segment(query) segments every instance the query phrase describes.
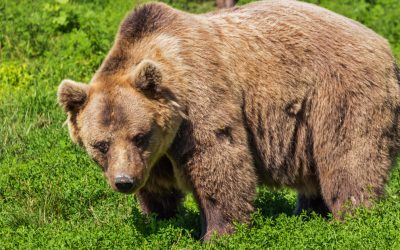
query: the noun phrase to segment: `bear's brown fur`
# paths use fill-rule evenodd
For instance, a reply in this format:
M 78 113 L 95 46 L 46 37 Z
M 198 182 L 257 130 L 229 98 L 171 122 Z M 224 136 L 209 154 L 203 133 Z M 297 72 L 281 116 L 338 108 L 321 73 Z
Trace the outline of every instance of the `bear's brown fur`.
M 332 212 L 337 219 L 350 207 L 367 206 L 381 196 L 400 143 L 399 109 L 400 105 L 399 73 L 387 42 L 372 31 L 356 22 L 314 5 L 288 0 L 272 0 L 259 2 L 218 12 L 199 15 L 184 13 L 159 3 L 148 4 L 137 8 L 122 22 L 114 46 L 88 86 L 67 79 L 60 85 L 58 94 L 60 103 L 68 114 L 68 123 L 72 139 L 84 147 L 101 166 L 108 181 L 114 189 L 127 193 L 136 192 L 144 213 L 157 213 L 162 217 L 174 216 L 185 192 L 193 192 L 201 211 L 203 237 L 207 240 L 214 231 L 220 234 L 232 232 L 234 221 L 248 223 L 258 183 L 273 187 L 291 187 L 299 192 L 296 214 L 305 209 L 314 209 L 321 213 Z

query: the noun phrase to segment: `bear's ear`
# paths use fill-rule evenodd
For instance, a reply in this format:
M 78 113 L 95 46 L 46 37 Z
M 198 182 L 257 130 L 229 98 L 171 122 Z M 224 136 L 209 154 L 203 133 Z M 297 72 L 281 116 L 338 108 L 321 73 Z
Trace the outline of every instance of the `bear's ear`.
M 87 98 L 89 86 L 85 84 L 66 79 L 62 81 L 58 88 L 58 101 L 60 105 L 64 108 L 65 112 L 70 112 L 74 113 L 78 111 L 82 106 L 85 102 Z
M 162 75 L 160 70 L 156 63 L 150 60 L 146 59 L 139 63 L 133 72 L 133 86 L 142 92 L 147 96 L 154 98 L 159 95 L 161 91 L 161 87 Z

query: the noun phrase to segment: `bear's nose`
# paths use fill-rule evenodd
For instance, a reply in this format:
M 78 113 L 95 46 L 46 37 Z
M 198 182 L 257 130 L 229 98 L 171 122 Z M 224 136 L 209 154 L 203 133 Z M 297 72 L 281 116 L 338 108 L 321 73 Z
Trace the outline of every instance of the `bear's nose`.
M 124 175 L 122 176 L 117 176 L 115 179 L 115 185 L 117 188 L 119 192 L 128 193 L 129 193 L 134 189 L 135 185 L 135 180 L 132 178 Z

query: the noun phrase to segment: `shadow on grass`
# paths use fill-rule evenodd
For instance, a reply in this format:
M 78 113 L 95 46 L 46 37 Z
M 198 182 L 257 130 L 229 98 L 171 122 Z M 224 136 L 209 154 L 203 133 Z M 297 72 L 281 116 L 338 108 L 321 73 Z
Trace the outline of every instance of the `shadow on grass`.
M 180 229 L 189 232 L 192 237 L 196 239 L 200 238 L 201 231 L 200 216 L 198 212 L 195 212 L 184 207 L 182 207 L 176 216 L 172 218 L 168 219 L 161 219 L 157 218 L 155 214 L 148 216 L 142 214 L 138 208 L 134 208 L 132 212 L 132 222 L 134 227 L 145 237 L 147 237 L 153 234 L 157 234 L 164 229 L 171 228 L 169 227 Z
M 159 232 L 171 227 L 181 229 L 189 232 L 192 237 L 196 239 L 200 239 L 201 229 L 200 217 L 199 213 L 184 207 L 180 209 L 176 217 L 169 219 L 157 219 L 155 215 L 148 216 L 142 215 L 140 211 L 137 207 L 132 210 L 132 222 L 135 228 L 145 237 L 147 237 L 153 234 L 158 234 Z M 272 191 L 262 189 L 258 193 L 255 203 L 255 209 L 259 211 L 263 217 L 277 218 L 281 214 L 285 214 L 291 217 L 294 206 L 294 201 L 287 197 L 287 192 L 283 191 L 274 192 Z
M 285 214 L 291 216 L 295 207 L 295 202 L 287 197 L 287 191 L 271 191 L 264 188 L 260 190 L 259 189 L 255 203 L 255 209 L 259 211 L 263 217 L 270 217 L 275 218 L 281 214 Z

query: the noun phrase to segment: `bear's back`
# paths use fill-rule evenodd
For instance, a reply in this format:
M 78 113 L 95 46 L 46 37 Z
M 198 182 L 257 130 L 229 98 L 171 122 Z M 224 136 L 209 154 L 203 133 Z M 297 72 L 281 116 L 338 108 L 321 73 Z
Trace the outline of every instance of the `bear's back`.
M 246 84 L 266 82 L 271 86 L 275 84 L 285 90 L 304 93 L 312 85 L 316 86 L 335 76 L 339 75 L 346 88 L 350 89 L 359 89 L 361 84 L 366 84 L 370 81 L 386 85 L 379 78 L 383 75 L 387 75 L 392 68 L 394 60 L 388 42 L 375 32 L 355 21 L 312 4 L 289 0 L 273 0 L 256 2 L 244 6 L 193 17 L 196 21 L 191 24 L 190 32 L 181 34 L 188 54 L 194 55 L 200 62 L 207 53 L 218 58 L 213 63 L 218 68 L 223 68 L 231 81 L 241 85 Z M 367 73 L 370 79 L 364 81 Z M 355 77 L 358 81 L 351 81 Z
M 121 25 L 115 48 L 103 66 L 103 71 L 108 72 L 124 68 L 124 64 L 135 64 L 147 56 L 158 61 L 157 50 L 162 52 L 163 61 L 167 61 L 177 69 L 182 72 L 191 72 L 183 77 L 183 81 L 194 83 L 202 79 L 201 84 L 214 84 L 230 86 L 234 84 L 241 86 L 250 84 L 259 85 L 263 82 L 268 83 L 273 88 L 282 88 L 287 92 L 305 93 L 310 86 L 319 84 L 329 76 L 340 74 L 345 81 L 352 82 L 345 78 L 355 77 L 362 78 L 365 72 L 373 72 L 373 76 L 388 74 L 386 70 L 394 64 L 387 41 L 366 27 L 357 22 L 312 4 L 289 0 L 272 0 L 256 2 L 240 7 L 199 15 L 184 13 L 161 3 L 147 4 L 137 8 L 125 18 Z M 136 52 L 130 56 L 126 56 L 128 50 Z

